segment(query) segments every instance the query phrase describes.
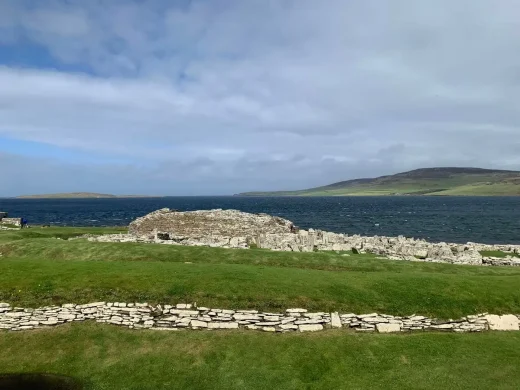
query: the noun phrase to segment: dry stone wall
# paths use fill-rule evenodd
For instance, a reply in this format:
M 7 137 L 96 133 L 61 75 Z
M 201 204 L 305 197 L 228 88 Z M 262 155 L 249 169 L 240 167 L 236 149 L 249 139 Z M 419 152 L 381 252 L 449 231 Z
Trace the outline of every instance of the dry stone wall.
M 165 236 L 170 235 L 180 237 L 184 236 L 193 237 L 212 235 L 217 236 L 234 237 L 249 236 L 253 237 L 262 233 L 278 234 L 295 232 L 297 229 L 292 222 L 282 218 L 263 214 L 254 214 L 233 210 L 204 210 L 185 212 L 167 209 L 162 209 L 135 220 L 129 226 L 129 233 L 138 236 L 144 236 L 153 234 L 157 232 Z
M 278 251 L 310 252 L 315 251 L 351 251 L 363 253 L 372 253 L 393 260 L 425 261 L 475 265 L 499 265 L 520 266 L 520 245 L 490 245 L 474 243 L 460 244 L 442 242 L 438 243 L 431 243 L 424 240 L 404 237 L 366 236 L 341 234 L 312 229 L 306 230 L 298 229 L 292 222 L 285 219 L 264 214 L 253 214 L 232 210 L 214 210 L 187 212 L 179 212 L 166 209 L 162 209 L 134 221 L 129 225 L 129 234 L 121 235 L 89 236 L 90 241 L 131 242 L 144 242 L 177 245 L 203 246 L 247 249 L 253 246 Z M 479 251 L 501 251 L 510 254 L 504 258 L 483 257 Z
M 146 329 L 167 330 L 196 329 L 212 330 L 223 329 L 235 329 L 255 330 L 267 332 L 307 332 L 318 331 L 330 328 L 348 328 L 358 332 L 377 332 L 382 333 L 424 331 L 477 332 L 489 330 L 519 330 L 520 316 L 514 315 L 490 315 L 486 313 L 466 316 L 460 319 L 442 321 L 422 316 L 415 315 L 403 317 L 373 313 L 360 315 L 351 313 L 346 314 L 319 312 L 312 313 L 300 308 L 288 309 L 282 313 L 270 313 L 253 310 L 236 310 L 214 309 L 187 304 L 167 305 L 151 305 L 144 303 L 119 303 L 95 302 L 87 305 L 65 304 L 61 306 L 50 306 L 33 309 L 13 307 L 6 303 L 0 303 L 0 330 L 19 331 L 51 327 L 67 323 L 90 320 L 135 329 Z
M 22 219 L 20 218 L 11 218 L 3 217 L 5 218 L 0 218 L 0 225 L 10 225 L 20 227 L 22 226 Z

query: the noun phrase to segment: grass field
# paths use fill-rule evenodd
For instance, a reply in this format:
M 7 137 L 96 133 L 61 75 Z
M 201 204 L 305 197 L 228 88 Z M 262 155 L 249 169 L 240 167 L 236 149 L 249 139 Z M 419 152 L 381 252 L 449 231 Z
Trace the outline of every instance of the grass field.
M 520 389 L 520 333 L 457 334 L 437 333 L 402 335 L 355 334 L 345 331 L 329 331 L 313 334 L 271 334 L 252 332 L 238 332 L 182 331 L 178 332 L 136 331 L 93 324 L 75 324 L 50 330 L 21 333 L 2 333 L 0 339 L 0 366 L 3 372 L 46 372 L 71 375 L 83 381 L 88 389 L 133 389 L 137 390 L 178 389 L 434 389 L 507 389 Z
M 291 307 L 361 313 L 374 312 L 402 315 L 419 314 L 444 318 L 454 318 L 479 312 L 520 313 L 520 268 L 462 266 L 381 260 L 373 256 L 342 253 L 298 253 L 171 246 L 150 244 L 92 243 L 85 240 L 65 240 L 76 235 L 121 232 L 119 228 L 31 228 L 23 231 L 0 231 L 0 301 L 29 306 L 105 300 L 172 303 L 196 301 L 201 306 L 229 308 L 251 308 L 276 311 Z M 306 389 L 445 389 L 520 389 L 520 333 L 453 334 L 436 333 L 401 335 L 358 334 L 343 330 L 327 331 L 316 334 L 268 334 L 249 331 L 182 331 L 178 332 L 134 331 L 99 324 L 84 323 L 50 329 L 18 333 L 0 332 L 0 372 L 46 372 L 72 375 L 84 381 L 89 389 Z
M 359 313 L 375 311 L 395 315 L 419 314 L 444 318 L 452 318 L 479 312 L 512 313 L 520 312 L 520 269 L 504 267 L 495 268 L 381 260 L 371 255 L 349 255 L 332 252 L 320 253 L 275 252 L 264 250 L 241 250 L 128 243 L 94 243 L 83 240 L 59 240 L 53 237 L 66 238 L 87 232 L 118 231 L 111 229 L 91 229 L 54 228 L 0 232 L 0 299 L 14 304 L 31 306 L 72 302 L 82 303 L 94 300 L 174 303 L 181 301 L 197 302 L 201 306 L 277 310 L 302 306 L 314 310 L 335 310 Z

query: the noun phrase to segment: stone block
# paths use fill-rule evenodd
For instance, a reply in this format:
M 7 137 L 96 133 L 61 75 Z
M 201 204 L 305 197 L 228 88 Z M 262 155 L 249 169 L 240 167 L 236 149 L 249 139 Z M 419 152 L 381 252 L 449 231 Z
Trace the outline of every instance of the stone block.
M 311 332 L 323 330 L 323 326 L 320 324 L 309 324 L 305 325 L 299 325 L 299 331 L 302 332 Z
M 512 331 L 516 330 L 516 331 L 520 330 L 519 320 L 516 316 L 512 315 L 504 315 L 500 316 L 496 315 L 488 315 L 485 317 L 488 322 L 490 330 L 507 331 Z
M 242 321 L 247 320 L 261 320 L 260 316 L 253 314 L 236 314 L 232 317 L 234 317 L 234 319 Z
M 208 323 L 203 321 L 193 320 L 192 320 L 190 324 L 192 328 L 206 328 L 208 327 Z
M 234 322 L 211 322 L 213 323 L 208 323 L 208 329 L 237 329 L 239 328 L 239 324 Z
M 400 324 L 388 323 L 378 323 L 377 325 L 376 323 L 376 328 L 379 333 L 387 333 L 400 332 L 401 328 Z
M 298 330 L 298 326 L 297 325 L 289 324 L 284 324 L 280 325 L 280 327 L 282 330 Z
M 331 324 L 332 328 L 340 328 L 342 327 L 341 320 L 339 316 L 338 312 L 333 312 L 335 313 L 331 313 Z

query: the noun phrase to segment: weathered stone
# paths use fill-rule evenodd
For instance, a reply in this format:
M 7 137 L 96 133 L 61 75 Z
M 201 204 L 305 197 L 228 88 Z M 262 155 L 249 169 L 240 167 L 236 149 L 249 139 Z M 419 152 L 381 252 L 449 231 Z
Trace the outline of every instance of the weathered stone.
M 235 314 L 233 317 L 234 319 L 243 321 L 244 320 L 261 320 L 261 317 L 257 315 L 251 314 Z
M 282 324 L 281 326 L 280 324 L 280 329 L 285 330 L 298 330 L 298 326 L 297 325 L 289 324 Z
M 386 333 L 399 332 L 401 331 L 401 327 L 399 324 L 383 323 L 378 323 L 377 325 L 376 323 L 376 328 L 379 333 Z
M 299 320 L 294 322 L 294 324 L 298 325 L 315 324 L 320 324 L 324 322 L 324 320 L 320 319 L 306 319 L 302 320 Z
M 454 327 L 454 325 L 450 323 L 451 324 L 445 324 L 431 325 L 430 328 L 433 329 L 442 330 L 446 330 L 453 329 Z
M 259 326 L 275 326 L 281 324 L 281 322 L 279 321 L 270 321 L 266 322 L 257 322 L 256 325 Z
M 23 326 L 38 326 L 39 324 L 39 322 L 37 321 L 24 321 L 26 322 L 22 322 L 18 325 Z
M 234 322 L 210 322 L 212 323 L 208 323 L 208 328 L 211 329 L 237 329 L 239 328 L 239 324 Z
M 268 215 L 243 213 L 235 210 L 207 210 L 191 212 L 179 212 L 163 209 L 138 219 L 130 224 L 128 235 L 106 235 L 89 237 L 90 241 L 141 242 L 150 242 L 168 244 L 221 247 L 248 248 L 252 243 L 259 247 L 282 251 L 343 250 L 353 249 L 354 254 L 369 252 L 389 259 L 400 260 L 442 262 L 458 264 L 483 265 L 499 265 L 520 266 L 520 260 L 511 256 L 504 258 L 482 258 L 480 251 L 498 250 L 513 253 L 520 253 L 520 246 L 489 245 L 472 243 L 464 245 L 448 243 L 431 243 L 401 236 L 397 237 L 365 237 L 357 235 L 352 236 L 310 229 L 306 231 L 299 231 L 292 222 Z
M 196 320 L 192 320 L 190 324 L 191 324 L 191 327 L 196 328 L 206 328 L 208 327 L 208 323 L 206 322 Z
M 75 315 L 71 314 L 60 314 L 62 313 L 58 314 L 58 319 L 60 320 L 71 321 L 75 319 L 76 317 Z
M 211 237 L 216 238 L 220 237 L 224 238 L 227 245 L 247 247 L 246 236 L 252 239 L 263 234 L 272 233 L 289 233 L 297 231 L 292 222 L 264 214 L 254 214 L 246 213 L 235 210 L 205 210 L 186 212 L 178 212 L 167 209 L 162 209 L 149 214 L 132 222 L 129 227 L 129 233 L 136 236 L 157 236 L 157 232 L 168 233 L 170 240 L 189 240 L 196 237 L 199 241 Z M 211 238 L 205 242 L 211 244 Z
M 335 313 L 331 313 L 331 324 L 332 328 L 341 328 L 342 326 L 341 320 L 339 316 L 338 312 L 333 312 Z
M 302 332 L 311 332 L 323 330 L 323 326 L 320 324 L 309 324 L 303 325 L 299 325 L 299 331 Z
M 519 327 L 519 320 L 516 316 L 512 315 L 504 315 L 500 316 L 496 315 L 486 315 L 486 319 L 488 322 L 490 330 L 508 331 L 512 330 L 516 330 L 516 331 L 520 330 Z

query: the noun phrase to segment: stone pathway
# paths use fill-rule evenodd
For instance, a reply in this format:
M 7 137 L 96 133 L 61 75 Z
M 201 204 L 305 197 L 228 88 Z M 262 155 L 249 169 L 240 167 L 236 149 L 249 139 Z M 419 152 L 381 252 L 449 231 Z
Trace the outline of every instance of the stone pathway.
M 416 315 L 402 317 L 373 313 L 360 315 L 318 312 L 310 313 L 305 309 L 288 309 L 283 313 L 270 313 L 253 310 L 235 310 L 213 309 L 186 304 L 154 306 L 143 303 L 116 303 L 97 302 L 83 305 L 67 304 L 60 306 L 50 306 L 33 309 L 28 308 L 12 307 L 6 303 L 0 303 L 0 329 L 17 331 L 51 327 L 66 323 L 90 320 L 137 329 L 177 330 L 184 329 L 243 329 L 270 332 L 307 332 L 318 331 L 330 328 L 350 328 L 358 332 L 377 332 L 381 333 L 425 331 L 479 332 L 489 330 L 519 330 L 520 315 L 491 315 L 486 313 L 475 315 L 469 315 L 460 319 L 443 321 Z

